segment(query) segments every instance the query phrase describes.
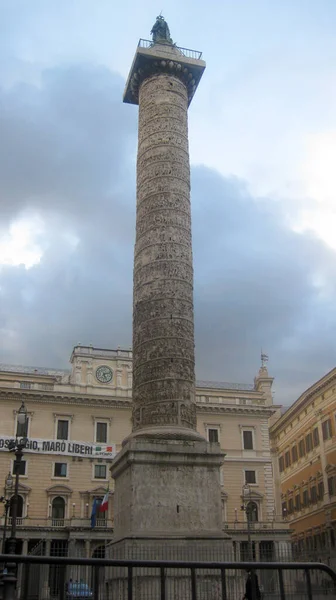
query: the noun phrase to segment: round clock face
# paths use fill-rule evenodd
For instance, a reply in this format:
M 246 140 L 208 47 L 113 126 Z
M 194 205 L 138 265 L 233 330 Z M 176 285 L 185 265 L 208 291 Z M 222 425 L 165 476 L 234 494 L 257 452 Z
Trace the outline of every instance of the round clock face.
M 96 377 L 99 382 L 104 383 L 108 383 L 112 381 L 113 375 L 113 371 L 107 366 L 104 365 L 99 367 L 96 371 Z

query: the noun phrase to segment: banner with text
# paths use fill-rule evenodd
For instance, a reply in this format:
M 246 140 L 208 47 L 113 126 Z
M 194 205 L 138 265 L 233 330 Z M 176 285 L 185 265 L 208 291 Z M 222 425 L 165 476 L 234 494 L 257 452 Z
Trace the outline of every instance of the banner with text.
M 116 455 L 116 444 L 103 444 L 73 441 L 53 440 L 39 439 L 33 438 L 27 440 L 24 452 L 27 453 L 65 455 L 82 457 L 103 458 L 114 458 Z M 2 435 L 0 433 L 0 451 L 8 451 L 8 445 L 10 441 L 14 439 L 13 437 Z

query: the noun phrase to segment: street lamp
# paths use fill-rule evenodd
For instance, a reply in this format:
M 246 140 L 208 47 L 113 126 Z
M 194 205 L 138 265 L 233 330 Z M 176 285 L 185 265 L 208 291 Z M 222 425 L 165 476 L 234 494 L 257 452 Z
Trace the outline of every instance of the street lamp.
M 3 532 L 2 549 L 2 554 L 5 554 L 6 540 L 7 523 L 10 504 L 10 499 L 5 496 L 1 496 L 0 499 L 0 503 L 1 501 L 4 505 L 5 513 L 4 528 Z M 13 484 L 13 478 L 10 472 L 9 472 L 6 478 L 5 483 L 5 493 L 6 495 L 6 490 L 11 489 Z
M 242 489 L 242 493 L 243 503 L 241 507 L 241 511 L 245 511 L 246 515 L 247 525 L 248 547 L 248 561 L 251 562 L 253 561 L 253 552 L 251 536 L 251 526 L 252 514 L 251 493 L 251 489 L 249 485 L 245 484 Z
M 18 501 L 19 481 L 20 467 L 23 455 L 23 450 L 26 446 L 27 442 L 27 410 L 23 401 L 17 415 L 17 424 L 24 433 L 21 439 L 19 439 L 16 431 L 16 439 L 9 442 L 8 446 L 8 450 L 15 453 L 14 467 L 13 470 L 15 478 L 15 483 L 14 494 L 12 498 L 11 511 L 11 534 L 8 543 L 8 548 L 9 554 L 16 554 L 16 531 L 17 519 Z

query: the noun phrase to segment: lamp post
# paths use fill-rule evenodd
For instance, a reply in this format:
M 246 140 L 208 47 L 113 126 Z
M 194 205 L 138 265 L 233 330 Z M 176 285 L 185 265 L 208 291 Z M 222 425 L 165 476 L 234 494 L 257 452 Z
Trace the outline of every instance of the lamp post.
M 5 514 L 4 527 L 3 531 L 2 548 L 2 554 L 5 554 L 6 540 L 7 525 L 9 508 L 10 508 L 10 499 L 5 496 L 1 496 L 0 501 L 4 504 Z M 13 484 L 13 478 L 10 472 L 8 474 L 5 481 L 5 493 L 6 495 L 6 490 L 11 489 L 11 488 Z
M 248 561 L 251 562 L 253 561 L 253 551 L 251 535 L 251 521 L 252 517 L 251 494 L 251 490 L 249 485 L 245 484 L 242 489 L 242 493 L 243 503 L 240 510 L 245 511 L 246 515 L 247 525 L 248 549 Z
M 20 467 L 23 455 L 23 451 L 26 446 L 27 440 L 26 433 L 27 435 L 27 410 L 23 401 L 17 415 L 17 425 L 22 427 L 24 433 L 23 438 L 19 439 L 16 431 L 16 439 L 9 442 L 8 446 L 8 450 L 15 453 L 14 468 L 13 470 L 15 478 L 15 485 L 11 508 L 11 534 L 8 543 L 8 550 L 9 554 L 16 554 L 16 533 L 17 517 L 18 501 L 19 481 Z

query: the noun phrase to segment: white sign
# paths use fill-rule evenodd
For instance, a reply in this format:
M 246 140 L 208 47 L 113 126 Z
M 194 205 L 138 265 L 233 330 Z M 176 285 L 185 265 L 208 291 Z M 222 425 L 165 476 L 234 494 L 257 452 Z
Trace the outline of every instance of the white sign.
M 95 444 L 86 442 L 39 439 L 28 439 L 24 451 L 26 453 L 42 454 L 63 455 L 99 458 L 114 458 L 117 453 L 115 444 Z M 8 451 L 8 444 L 13 438 L 0 434 L 0 451 Z

